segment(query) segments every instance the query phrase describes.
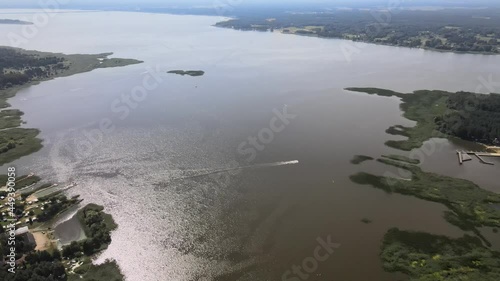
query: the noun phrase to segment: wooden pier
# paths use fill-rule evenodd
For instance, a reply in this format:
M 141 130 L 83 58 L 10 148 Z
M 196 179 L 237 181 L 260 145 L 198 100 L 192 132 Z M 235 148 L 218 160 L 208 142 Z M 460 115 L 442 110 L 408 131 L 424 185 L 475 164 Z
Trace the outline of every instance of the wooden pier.
M 473 159 L 469 155 L 473 155 L 477 157 L 481 163 L 489 165 L 494 165 L 494 163 L 486 161 L 483 157 L 500 157 L 500 153 L 489 153 L 485 152 L 467 151 L 458 151 L 457 149 L 458 160 L 460 165 L 462 165 L 465 161 L 469 161 Z
M 456 152 L 457 152 L 459 164 L 461 165 L 464 163 L 462 162 L 471 161 L 472 159 L 468 154 L 466 151 L 461 151 L 457 150 Z
M 479 159 L 481 163 L 489 165 L 494 165 L 494 163 L 485 161 L 481 156 L 482 156 L 484 155 L 480 155 L 477 153 L 473 154 Z
M 467 153 L 462 153 L 462 158 L 463 162 L 470 161 L 472 160 L 472 156 L 471 158 Z

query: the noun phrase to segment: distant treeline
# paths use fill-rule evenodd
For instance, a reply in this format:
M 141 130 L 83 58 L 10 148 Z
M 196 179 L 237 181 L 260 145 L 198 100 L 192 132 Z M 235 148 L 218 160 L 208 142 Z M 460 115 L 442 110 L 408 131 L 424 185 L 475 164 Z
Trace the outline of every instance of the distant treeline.
M 407 47 L 417 47 L 450 51 L 465 52 L 499 53 L 500 39 L 500 9 L 448 9 L 433 11 L 411 10 L 394 10 L 390 12 L 377 10 L 335 10 L 327 12 L 301 13 L 278 13 L 273 16 L 256 14 L 252 15 L 246 14 L 236 19 L 217 23 L 216 26 L 245 30 L 273 31 L 279 29 L 286 33 L 293 33 L 305 35 L 313 35 L 321 37 L 336 38 Z

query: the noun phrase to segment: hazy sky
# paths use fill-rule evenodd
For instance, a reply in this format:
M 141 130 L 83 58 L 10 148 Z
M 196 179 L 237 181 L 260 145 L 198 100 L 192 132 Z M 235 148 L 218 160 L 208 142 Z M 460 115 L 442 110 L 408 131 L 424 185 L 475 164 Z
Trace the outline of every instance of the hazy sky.
M 203 6 L 212 7 L 217 4 L 224 3 L 231 5 L 256 5 L 287 4 L 291 5 L 302 4 L 312 5 L 316 4 L 332 6 L 335 5 L 344 6 L 375 5 L 383 5 L 387 6 L 389 3 L 400 2 L 406 5 L 416 6 L 421 5 L 427 6 L 434 5 L 439 6 L 443 5 L 447 6 L 452 5 L 460 6 L 483 5 L 498 5 L 500 0 L 19 0 L 0 0 L 0 7 L 4 8 L 25 6 L 40 7 L 40 2 L 45 3 L 53 1 L 58 1 L 62 3 L 68 3 L 67 6 L 103 6 L 114 7 L 127 6 L 150 7 L 165 7 L 180 6 L 184 7 L 195 6 Z

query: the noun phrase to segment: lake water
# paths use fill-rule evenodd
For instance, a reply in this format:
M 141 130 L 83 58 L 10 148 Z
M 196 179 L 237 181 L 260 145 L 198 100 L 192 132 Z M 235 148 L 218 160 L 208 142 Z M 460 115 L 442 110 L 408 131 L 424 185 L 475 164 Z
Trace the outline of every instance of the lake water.
M 375 157 L 390 153 L 403 153 L 384 146 L 385 140 L 397 138 L 384 132 L 391 124 L 413 125 L 401 116 L 398 99 L 377 97 L 343 91 L 345 87 L 373 86 L 408 92 L 419 89 L 468 90 L 484 89 L 482 80 L 497 79 L 500 56 L 489 56 L 432 52 L 422 50 L 362 44 L 354 46 L 348 41 L 221 29 L 211 26 L 221 18 L 213 17 L 115 12 L 58 13 L 31 39 L 20 47 L 45 51 L 71 53 L 91 53 L 114 52 L 114 56 L 144 60 L 143 64 L 95 71 L 42 83 L 23 90 L 10 103 L 25 112 L 26 127 L 41 128 L 45 146 L 40 152 L 13 162 L 23 172 L 34 172 L 61 184 L 77 181 L 78 186 L 68 191 L 71 195 L 80 194 L 85 201 L 104 205 L 120 226 L 112 235 L 113 243 L 98 259 L 115 258 L 129 280 L 282 280 L 282 275 L 312 256 L 321 239 L 339 243 L 338 248 L 307 276 L 307 280 L 400 280 L 404 277 L 383 272 L 378 256 L 381 238 L 391 226 L 459 237 L 464 233 L 441 218 L 445 206 L 395 194 L 389 195 L 375 188 L 353 184 L 348 177 L 361 170 L 381 174 L 392 170 L 373 161 L 357 166 L 349 163 L 354 154 L 363 154 Z M 496 174 L 499 166 L 481 165 L 475 160 L 459 167 L 455 150 L 469 145 L 434 139 L 422 151 L 424 170 L 473 180 L 488 190 L 500 191 Z M 203 77 L 178 76 L 164 73 L 172 69 L 205 70 Z M 4 11 L 3 18 L 32 19 L 31 11 Z M 22 26 L 0 25 L 0 35 L 19 31 Z M 253 160 L 250 142 L 253 136 L 260 139 Z M 498 234 L 487 237 L 499 248 Z M 8 36 L 0 36 L 0 45 L 9 45 Z M 144 79 L 148 81 L 146 94 L 140 95 Z M 291 116 L 283 122 L 279 117 L 285 110 Z M 349 59 L 345 54 L 346 48 L 355 51 Z M 362 218 L 373 220 L 371 224 L 361 223 Z

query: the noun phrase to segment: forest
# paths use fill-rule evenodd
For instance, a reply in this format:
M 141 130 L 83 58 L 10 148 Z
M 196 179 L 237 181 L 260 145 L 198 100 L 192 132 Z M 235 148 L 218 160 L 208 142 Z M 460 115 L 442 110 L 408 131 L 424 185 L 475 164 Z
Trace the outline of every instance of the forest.
M 338 9 L 326 12 L 297 13 L 255 14 L 243 14 L 235 19 L 217 23 L 216 26 L 244 30 L 273 31 L 330 38 L 339 38 L 357 41 L 389 45 L 459 52 L 472 52 L 494 54 L 500 53 L 500 9 L 473 9 L 413 10 L 342 10 Z
M 82 251 L 86 256 L 90 256 L 106 248 L 111 242 L 110 232 L 116 228 L 117 226 L 109 214 L 103 212 L 104 207 L 93 204 L 89 204 L 82 209 L 78 211 L 77 216 L 85 232 L 87 239 L 79 242 L 74 241 L 69 245 L 64 247 L 62 252 L 63 256 L 72 258 L 78 256 Z
M 391 147 L 409 151 L 422 146 L 423 142 L 433 137 L 453 136 L 466 140 L 482 143 L 488 145 L 500 145 L 500 95 L 495 93 L 489 94 L 481 94 L 466 92 L 458 92 L 454 93 L 442 91 L 435 91 L 423 90 L 415 91 L 411 94 L 405 94 L 383 89 L 373 88 L 347 88 L 347 90 L 388 97 L 394 96 L 402 99 L 401 107 L 406 118 L 417 122 L 416 126 L 408 127 L 399 125 L 391 126 L 386 132 L 393 135 L 400 135 L 408 138 L 404 140 L 391 140 L 385 143 Z
M 446 104 L 450 111 L 442 116 L 436 117 L 436 122 L 438 129 L 444 133 L 458 137 L 462 139 L 489 144 L 496 145 L 500 144 L 500 94 L 492 94 L 488 95 L 463 92 L 459 92 L 448 96 Z
M 0 48 L 0 90 L 10 88 L 13 86 L 22 85 L 36 79 L 46 78 L 57 74 L 59 70 L 65 69 L 69 66 L 65 66 L 63 58 L 52 56 L 43 57 L 19 52 L 14 49 L 8 48 Z
M 24 265 L 18 267 L 15 274 L 10 273 L 2 266 L 0 273 L 0 280 L 5 281 L 66 281 L 67 277 L 64 265 L 62 263 L 61 253 L 57 250 L 55 250 L 50 253 L 46 251 L 31 252 L 26 255 Z
M 24 261 L 18 264 L 16 270 L 16 274 L 12 274 L 7 271 L 8 264 L 0 264 L 0 280 L 11 281 L 43 281 L 90 280 L 122 280 L 121 274 L 114 262 L 108 261 L 101 265 L 97 266 L 93 265 L 91 261 L 92 256 L 106 248 L 111 242 L 110 232 L 116 228 L 117 226 L 110 215 L 103 212 L 103 207 L 94 204 L 90 204 L 78 211 L 77 215 L 88 238 L 80 242 L 73 241 L 71 244 L 64 247 L 61 252 L 55 248 L 48 251 L 35 251 L 21 239 L 16 239 L 16 259 L 21 260 L 24 255 Z M 52 218 L 59 212 L 65 208 L 69 207 L 68 203 L 75 203 L 75 198 L 68 200 L 64 195 L 51 197 L 48 204 L 48 210 L 38 217 L 46 221 Z M 83 261 L 80 270 L 74 274 L 69 274 L 65 267 L 68 263 L 69 259 L 79 259 Z M 0 245 L 0 251 L 4 257 L 9 253 L 10 249 L 7 243 L 7 233 L 1 231 L 4 229 L 0 227 L 0 238 L 3 242 Z M 23 210 L 23 207 L 17 206 L 18 210 Z

